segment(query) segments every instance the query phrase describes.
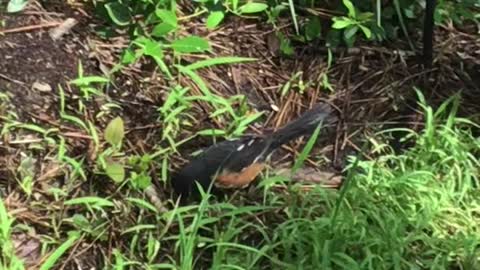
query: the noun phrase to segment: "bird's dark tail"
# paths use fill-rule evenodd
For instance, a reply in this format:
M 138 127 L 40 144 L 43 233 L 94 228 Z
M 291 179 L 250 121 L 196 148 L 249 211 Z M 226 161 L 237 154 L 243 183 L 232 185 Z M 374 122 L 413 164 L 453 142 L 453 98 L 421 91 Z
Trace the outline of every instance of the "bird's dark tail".
M 297 119 L 287 124 L 283 127 L 273 133 L 269 135 L 270 145 L 270 150 L 274 150 L 282 145 L 287 143 L 292 140 L 301 136 L 311 134 L 317 127 L 322 121 L 324 125 L 328 117 L 331 113 L 331 106 L 325 103 L 320 103 L 322 104 L 317 104 L 310 110 L 304 113 Z

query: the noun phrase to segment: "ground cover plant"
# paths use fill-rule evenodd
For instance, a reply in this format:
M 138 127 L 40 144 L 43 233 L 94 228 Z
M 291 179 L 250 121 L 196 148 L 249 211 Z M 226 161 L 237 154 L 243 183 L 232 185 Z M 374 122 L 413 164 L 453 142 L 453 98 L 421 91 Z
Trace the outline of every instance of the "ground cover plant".
M 46 1 L 0 0 L 0 207 L 0 269 L 430 269 L 479 269 L 478 183 L 480 142 L 478 136 L 480 46 L 478 1 L 436 1 L 433 66 L 424 66 L 421 58 L 424 3 L 417 1 L 340 1 L 142 0 Z M 338 121 L 284 147 L 272 157 L 272 162 L 250 187 L 215 196 L 205 192 L 201 200 L 181 204 L 176 201 L 169 183 L 170 174 L 213 143 L 246 135 L 267 133 L 290 121 L 319 101 L 333 104 Z

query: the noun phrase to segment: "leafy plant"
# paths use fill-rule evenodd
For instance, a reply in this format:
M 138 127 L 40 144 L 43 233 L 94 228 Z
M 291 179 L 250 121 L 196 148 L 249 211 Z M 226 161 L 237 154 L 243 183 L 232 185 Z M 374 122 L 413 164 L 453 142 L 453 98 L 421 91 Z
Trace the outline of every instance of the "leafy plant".
M 292 90 L 296 90 L 297 91 L 301 94 L 303 94 L 308 87 L 313 83 L 311 82 L 304 83 L 303 78 L 303 72 L 300 71 L 292 75 L 292 76 L 284 85 L 281 89 L 281 95 L 284 96 Z
M 100 76 L 84 76 L 83 66 L 80 61 L 78 64 L 78 78 L 74 79 L 70 83 L 78 87 L 82 93 L 84 99 L 89 100 L 94 95 L 98 96 L 102 94 L 102 91 L 97 88 L 96 85 L 97 84 L 101 85 L 98 87 L 102 88 L 105 84 L 110 82 L 109 78 L 105 78 Z
M 480 4 L 478 0 L 451 1 L 439 0 L 437 6 L 435 14 L 435 21 L 439 23 L 444 22 L 451 20 L 456 24 L 462 25 L 467 21 L 471 21 L 478 24 L 480 20 L 480 15 L 478 11 L 480 8 Z
M 9 0 L 7 6 L 7 12 L 12 13 L 16 13 L 21 11 L 25 8 L 29 1 L 27 0 Z
M 29 197 L 31 196 L 33 189 L 35 166 L 35 161 L 36 161 L 32 156 L 28 156 L 23 158 L 17 170 L 19 174 L 19 181 L 20 186 L 27 195 Z
M 124 125 L 123 121 L 120 117 L 116 117 L 108 124 L 105 130 L 104 135 L 105 141 L 111 146 L 99 154 L 98 161 L 102 169 L 104 169 L 106 173 L 114 182 L 119 183 L 123 182 L 125 178 L 125 170 L 124 166 L 120 161 L 115 159 L 114 157 L 121 150 L 122 142 L 124 135 Z
M 357 12 L 353 4 L 350 0 L 343 0 L 343 5 L 347 8 L 348 12 L 348 16 L 334 17 L 333 22 L 332 29 L 339 29 L 343 30 L 343 37 L 348 46 L 353 46 L 355 39 L 355 35 L 360 29 L 368 40 L 372 37 L 372 32 L 367 23 L 371 23 L 373 18 L 374 14 L 370 12 Z

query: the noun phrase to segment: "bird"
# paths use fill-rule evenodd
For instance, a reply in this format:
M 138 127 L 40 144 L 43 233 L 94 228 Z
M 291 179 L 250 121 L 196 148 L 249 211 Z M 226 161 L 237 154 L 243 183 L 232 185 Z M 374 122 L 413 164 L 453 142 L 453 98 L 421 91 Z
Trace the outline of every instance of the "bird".
M 193 193 L 199 194 L 196 182 L 201 186 L 204 191 L 208 190 L 213 181 L 212 189 L 242 189 L 249 185 L 262 171 L 265 167 L 266 162 L 275 151 L 281 146 L 299 137 L 313 133 L 317 126 L 326 120 L 331 113 L 331 108 L 329 104 L 325 103 L 317 103 L 309 110 L 305 112 L 299 117 L 271 134 L 247 136 L 232 140 L 226 140 L 211 146 L 195 157 L 191 160 L 179 170 L 172 174 L 171 182 L 174 192 L 182 198 L 190 197 Z

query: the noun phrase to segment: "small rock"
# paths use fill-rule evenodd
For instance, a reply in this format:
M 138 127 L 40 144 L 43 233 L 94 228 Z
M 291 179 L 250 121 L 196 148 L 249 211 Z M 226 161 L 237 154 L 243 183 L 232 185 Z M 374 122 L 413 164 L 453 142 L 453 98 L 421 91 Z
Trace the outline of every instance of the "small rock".
M 43 82 L 35 81 L 32 85 L 32 90 L 37 90 L 41 92 L 50 92 L 52 91 L 52 87 L 48 84 Z

